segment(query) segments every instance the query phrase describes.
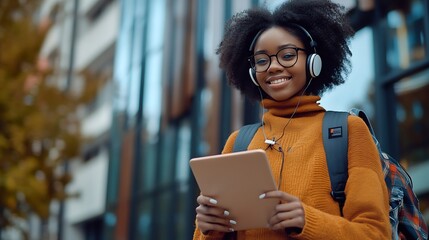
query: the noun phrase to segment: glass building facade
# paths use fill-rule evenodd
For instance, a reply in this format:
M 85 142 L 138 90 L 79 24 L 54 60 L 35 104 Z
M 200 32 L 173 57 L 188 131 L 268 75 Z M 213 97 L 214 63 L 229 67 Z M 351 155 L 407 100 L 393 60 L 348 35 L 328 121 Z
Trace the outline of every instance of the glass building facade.
M 381 142 L 386 150 L 390 153 L 405 166 L 413 179 L 414 189 L 420 199 L 420 206 L 427 223 L 429 222 L 429 185 L 426 178 L 429 171 L 429 52 L 429 5 L 427 0 L 410 0 L 403 3 L 402 8 L 389 10 L 384 18 L 379 18 L 374 26 L 374 45 L 376 78 L 375 83 L 375 104 L 376 112 L 375 119 L 378 132 L 381 136 Z
M 249 102 L 236 91 L 227 86 L 225 76 L 218 67 L 218 57 L 215 52 L 223 32 L 223 26 L 232 14 L 246 8 L 263 3 L 252 0 L 230 0 L 218 1 L 196 0 L 122 0 L 121 5 L 121 24 L 116 49 L 114 80 L 115 96 L 108 184 L 103 239 L 192 239 L 196 202 L 198 190 L 188 164 L 189 158 L 219 153 L 230 132 L 244 124 L 258 121 L 260 112 L 259 105 Z M 429 58 L 427 54 L 429 43 L 429 8 L 427 0 L 412 0 L 407 10 L 389 10 L 387 14 L 379 16 L 373 26 L 374 74 L 373 91 L 368 91 L 365 103 L 373 107 L 373 120 L 383 148 L 409 168 L 425 215 L 429 217 L 429 186 L 422 177 L 429 169 Z
M 240 126 L 245 118 L 250 123 L 258 112 L 253 109 L 245 113 L 244 109 L 248 104 L 238 93 L 231 90 L 226 86 L 223 75 L 218 68 L 218 62 L 215 50 L 220 40 L 224 23 L 235 9 L 244 8 L 258 3 L 254 1 L 237 1 L 163 0 L 155 1 L 125 0 L 121 2 L 122 12 L 120 33 L 118 37 L 114 78 L 115 91 L 111 154 L 104 234 L 105 239 L 191 239 L 193 234 L 197 188 L 188 164 L 191 157 L 218 153 L 232 128 Z

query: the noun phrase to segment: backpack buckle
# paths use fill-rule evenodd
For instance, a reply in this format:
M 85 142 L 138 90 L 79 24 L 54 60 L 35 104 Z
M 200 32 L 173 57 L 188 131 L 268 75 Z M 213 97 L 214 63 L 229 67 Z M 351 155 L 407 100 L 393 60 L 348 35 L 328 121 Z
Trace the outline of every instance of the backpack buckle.
M 337 201 L 340 202 L 344 202 L 346 197 L 345 194 L 345 192 L 343 191 L 331 191 L 330 195 Z

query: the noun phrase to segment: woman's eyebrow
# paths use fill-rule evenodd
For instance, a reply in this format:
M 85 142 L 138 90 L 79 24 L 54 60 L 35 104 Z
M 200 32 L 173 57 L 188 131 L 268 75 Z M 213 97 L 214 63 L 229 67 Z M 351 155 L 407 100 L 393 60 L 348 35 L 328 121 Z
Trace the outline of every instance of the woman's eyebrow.
M 278 50 L 289 47 L 294 47 L 294 48 L 298 47 L 294 44 L 290 43 L 286 44 L 283 45 L 279 46 L 278 45 Z
M 281 45 L 277 47 L 277 50 L 280 50 L 285 48 L 290 47 L 296 48 L 297 46 L 295 44 L 289 43 L 287 44 Z M 265 50 L 260 50 L 258 51 L 257 51 L 253 54 L 266 53 L 269 51 Z

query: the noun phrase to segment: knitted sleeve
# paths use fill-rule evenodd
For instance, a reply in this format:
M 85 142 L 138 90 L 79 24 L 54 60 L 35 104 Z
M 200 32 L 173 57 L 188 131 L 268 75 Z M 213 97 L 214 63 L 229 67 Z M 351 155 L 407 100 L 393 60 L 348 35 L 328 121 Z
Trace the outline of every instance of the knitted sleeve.
M 205 235 L 201 233 L 201 232 L 197 227 L 194 232 L 193 240 L 222 240 L 225 234 L 220 232 L 214 231 L 212 231 Z
M 238 130 L 236 131 L 234 131 L 228 138 L 226 142 L 222 151 L 222 154 L 227 153 L 231 153 L 233 152 L 233 148 L 235 140 L 236 139 L 238 134 Z

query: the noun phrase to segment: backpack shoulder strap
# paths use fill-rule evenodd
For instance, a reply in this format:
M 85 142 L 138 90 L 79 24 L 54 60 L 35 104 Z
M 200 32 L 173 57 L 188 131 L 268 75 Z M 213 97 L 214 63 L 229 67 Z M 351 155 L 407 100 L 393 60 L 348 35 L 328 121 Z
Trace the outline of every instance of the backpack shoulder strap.
M 233 152 L 245 151 L 253 138 L 253 137 L 258 129 L 261 125 L 261 123 L 254 123 L 256 124 L 251 124 L 241 127 L 239 131 L 236 139 L 234 143 Z
M 342 209 L 346 198 L 344 191 L 348 176 L 348 124 L 347 119 L 349 114 L 346 112 L 341 112 L 327 111 L 325 114 L 323 119 L 322 130 L 323 141 L 331 184 L 331 195 L 335 201 L 339 202 L 341 214 L 342 216 Z
M 379 157 L 386 158 L 388 157 L 386 156 L 382 156 L 383 152 L 381 149 L 380 143 L 376 137 L 375 132 L 368 117 L 365 112 L 361 110 L 356 108 L 352 108 L 350 111 L 350 114 L 353 115 L 360 117 L 365 123 L 367 126 L 369 130 L 375 144 L 378 150 L 378 152 L 382 155 Z

